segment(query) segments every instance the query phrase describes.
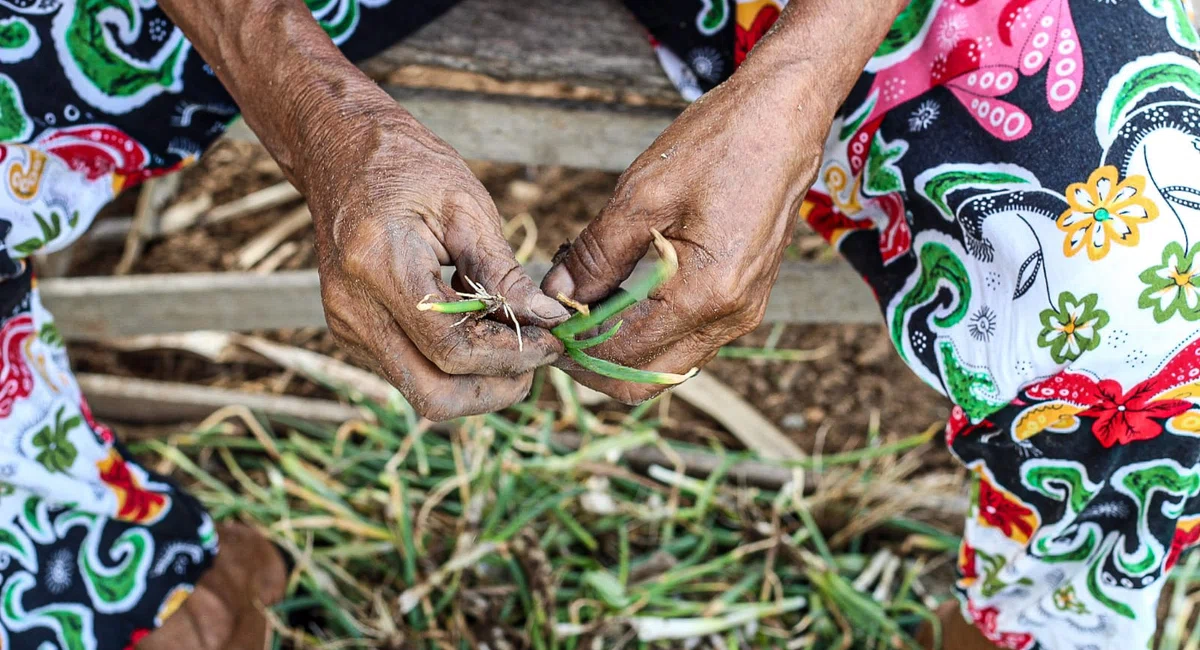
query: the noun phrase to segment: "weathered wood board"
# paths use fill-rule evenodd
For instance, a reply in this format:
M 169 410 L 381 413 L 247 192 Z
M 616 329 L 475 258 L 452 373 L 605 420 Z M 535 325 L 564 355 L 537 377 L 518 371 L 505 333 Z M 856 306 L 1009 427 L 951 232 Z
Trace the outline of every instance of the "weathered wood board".
M 631 93 L 657 100 L 678 101 L 679 97 L 654 56 L 645 31 L 619 0 L 521 0 L 464 0 L 440 18 L 361 66 L 370 77 L 386 83 L 392 70 L 414 64 L 466 71 L 505 81 L 545 81 Z
M 55 314 L 60 331 L 69 338 L 78 340 L 142 334 L 204 330 L 245 331 L 276 328 L 325 327 L 316 271 L 290 271 L 271 274 L 233 273 L 174 274 L 46 279 L 39 284 L 45 305 Z M 765 318 L 766 322 L 817 323 L 871 323 L 879 320 L 879 312 L 864 282 L 845 264 L 785 263 L 772 293 Z M 532 277 L 541 278 L 548 268 L 544 263 L 526 267 Z

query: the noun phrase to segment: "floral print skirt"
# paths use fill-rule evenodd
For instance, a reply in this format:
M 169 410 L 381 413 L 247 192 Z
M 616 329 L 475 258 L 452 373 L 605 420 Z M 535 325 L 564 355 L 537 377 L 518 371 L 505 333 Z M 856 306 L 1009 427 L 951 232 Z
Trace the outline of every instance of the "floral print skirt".
M 807 223 L 835 246 L 873 288 L 897 351 L 919 376 L 955 403 L 946 440 L 974 477 L 957 581 L 965 613 L 1001 648 L 1145 648 L 1154 634 L 1156 604 L 1167 573 L 1200 534 L 1200 204 L 1200 40 L 1182 0 L 911 0 L 886 36 L 829 132 L 823 167 L 801 210 Z M 125 188 L 193 162 L 239 111 L 202 60 L 154 3 L 123 0 L 0 0 L 0 295 L 0 647 L 127 648 L 176 610 L 217 552 L 212 523 L 192 498 L 130 459 L 108 429 L 94 421 L 71 374 L 60 337 L 39 300 L 29 255 L 63 248 L 85 231 L 99 209 Z M 692 100 L 730 75 L 781 13 L 783 0 L 625 0 L 647 29 L 663 67 L 685 97 Z M 455 1 L 307 0 L 330 37 L 353 59 L 373 54 L 439 14 Z

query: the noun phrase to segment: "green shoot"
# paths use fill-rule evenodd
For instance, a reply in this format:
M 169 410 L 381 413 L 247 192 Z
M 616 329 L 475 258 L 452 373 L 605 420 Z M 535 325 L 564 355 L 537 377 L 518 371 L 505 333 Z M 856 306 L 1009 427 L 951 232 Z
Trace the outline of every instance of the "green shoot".
M 623 381 L 663 385 L 674 385 L 684 382 L 699 372 L 695 367 L 685 374 L 649 371 L 627 367 L 590 356 L 578 349 L 567 348 L 567 353 L 569 357 L 585 369 L 596 374 Z
M 423 311 L 433 311 L 438 313 L 453 314 L 461 314 L 487 310 L 488 306 L 483 300 L 466 300 L 447 302 L 429 302 L 438 297 L 436 294 L 429 294 L 420 301 L 417 306 L 418 310 Z
M 619 321 L 606 331 L 596 336 L 580 340 L 574 338 L 581 333 L 596 329 L 625 310 L 648 297 L 677 273 L 679 266 L 677 254 L 672 244 L 656 230 L 651 229 L 654 246 L 659 258 L 652 273 L 636 281 L 628 291 L 620 291 L 593 309 L 560 295 L 558 300 L 578 310 L 574 316 L 551 330 L 552 334 L 563 343 L 567 353 L 576 363 L 593 373 L 622 381 L 663 385 L 679 384 L 696 374 L 699 370 L 694 368 L 684 375 L 649 371 L 628 367 L 584 354 L 583 350 L 599 345 L 609 340 L 619 331 L 624 321 Z M 466 314 L 456 325 L 460 324 L 479 311 L 486 315 L 502 308 L 514 324 L 518 321 L 503 296 L 489 294 L 482 286 L 465 278 L 476 293 L 459 293 L 465 300 L 440 302 L 436 294 L 427 295 L 416 305 L 419 310 L 450 314 Z M 516 324 L 518 340 L 521 344 L 520 324 Z

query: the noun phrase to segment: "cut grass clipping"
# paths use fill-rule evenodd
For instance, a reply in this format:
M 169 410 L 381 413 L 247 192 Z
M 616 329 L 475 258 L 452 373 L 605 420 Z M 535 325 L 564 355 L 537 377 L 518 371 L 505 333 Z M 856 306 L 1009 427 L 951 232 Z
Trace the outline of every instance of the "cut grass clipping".
M 607 341 L 617 334 L 624 322 L 620 320 L 598 335 L 580 340 L 577 336 L 600 327 L 630 307 L 647 297 L 675 275 L 679 267 L 677 254 L 672 244 L 656 230 L 652 229 L 653 243 L 659 258 L 651 274 L 633 283 L 629 289 L 620 291 L 596 307 L 591 308 L 561 296 L 560 301 L 578 311 L 569 320 L 552 329 L 552 333 L 564 344 L 566 354 L 583 368 L 596 374 L 627 382 L 667 385 L 679 384 L 696 374 L 699 369 L 694 368 L 684 374 L 648 371 L 624 366 L 588 355 L 583 351 Z M 466 314 L 455 326 L 471 318 L 479 318 L 500 311 L 516 326 L 519 346 L 523 348 L 520 327 L 504 296 L 490 294 L 486 289 L 465 277 L 473 291 L 469 293 L 457 292 L 462 300 L 447 302 L 434 302 L 440 297 L 433 294 L 424 297 L 417 305 L 420 310 L 451 314 Z
M 279 418 L 230 423 L 214 422 L 201 431 L 130 445 L 143 460 L 180 478 L 218 520 L 240 519 L 263 531 L 295 561 L 286 601 L 272 609 L 277 648 L 606 650 L 610 649 L 857 648 L 884 650 L 915 648 L 914 629 L 932 616 L 931 580 L 949 572 L 958 538 L 940 526 L 945 517 L 930 509 L 953 477 L 912 477 L 929 437 L 924 435 L 790 464 L 761 459 L 749 464 L 791 477 L 768 485 L 747 469 L 750 454 L 662 439 L 651 409 L 640 409 L 614 423 L 588 412 L 568 393 L 559 404 L 533 399 L 506 412 L 437 426 L 421 421 L 407 405 L 360 402 L 371 417 L 337 427 Z M 689 475 L 680 463 L 700 453 L 716 459 L 712 473 Z

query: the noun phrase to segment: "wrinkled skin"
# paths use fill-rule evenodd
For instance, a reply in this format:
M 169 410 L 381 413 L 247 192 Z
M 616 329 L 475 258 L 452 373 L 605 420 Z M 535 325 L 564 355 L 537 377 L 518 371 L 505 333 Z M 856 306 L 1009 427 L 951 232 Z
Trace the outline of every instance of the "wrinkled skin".
M 139 642 L 136 650 L 259 650 L 266 647 L 271 629 L 263 610 L 283 598 L 286 581 L 286 567 L 278 550 L 261 535 L 249 527 L 237 523 L 217 526 L 221 549 L 212 567 L 199 581 L 193 592 L 163 625 Z
M 679 256 L 680 272 L 652 296 L 621 315 L 624 323 L 618 336 L 588 352 L 623 365 L 680 374 L 711 361 L 721 346 L 755 328 L 762 319 L 784 250 L 790 241 L 803 196 L 818 170 L 827 125 L 799 121 L 784 133 L 778 120 L 735 119 L 739 113 L 792 115 L 798 109 L 761 78 L 737 75 L 689 107 L 621 177 L 613 197 L 544 281 L 543 287 L 550 296 L 560 292 L 584 303 L 594 303 L 611 293 L 629 274 L 649 248 L 652 227 L 672 242 Z M 558 364 L 590 387 L 632 404 L 653 396 L 666 387 L 623 382 L 589 373 L 564 358 Z
M 501 219 L 489 195 L 454 150 L 391 105 L 396 113 L 370 138 L 347 167 L 356 171 L 335 181 L 337 190 L 314 194 L 310 200 L 316 227 L 316 247 L 327 323 L 341 345 L 372 366 L 401 391 L 421 414 L 436 420 L 498 410 L 521 400 L 529 390 L 533 369 L 553 361 L 563 348 L 545 329 L 568 318 L 566 307 L 542 294 L 518 264 L 501 232 Z M 441 265 L 455 265 L 458 272 L 506 299 L 522 325 L 523 351 L 513 328 L 492 320 L 471 318 L 456 326 L 463 316 L 418 310 L 416 305 L 429 293 L 449 302 L 458 298 L 440 278 Z
M 732 77 L 691 105 L 623 175 L 610 202 L 573 244 L 542 284 L 550 296 L 561 292 L 581 302 L 595 302 L 618 288 L 648 248 L 651 227 L 660 230 L 678 249 L 680 272 L 644 303 L 623 314 L 624 324 L 618 336 L 591 351 L 597 356 L 625 365 L 680 374 L 711 360 L 721 347 L 760 324 L 804 195 L 818 172 L 825 139 L 837 109 L 902 6 L 895 0 L 869 0 L 859 3 L 801 0 L 789 4 L 771 33 L 760 42 Z M 640 402 L 664 390 L 662 386 L 629 384 L 594 375 L 565 359 L 558 363 L 583 384 L 629 403 Z M 838 33 L 836 40 L 811 36 Z
M 422 415 L 437 420 L 498 410 L 521 400 L 529 389 L 534 368 L 552 362 L 563 348 L 546 330 L 569 317 L 566 308 L 543 294 L 521 270 L 503 236 L 500 217 L 490 197 L 455 150 L 429 132 L 339 52 L 300 0 L 162 0 L 159 4 L 183 30 L 242 108 L 244 117 L 296 187 L 305 195 L 313 216 L 323 304 L 330 329 L 344 347 L 395 385 Z M 435 294 L 447 302 L 458 298 L 440 278 L 440 266 L 449 264 L 496 295 L 503 295 L 523 327 L 524 349 L 520 349 L 515 329 L 490 319 L 455 325 L 460 317 L 416 309 L 423 296 Z

